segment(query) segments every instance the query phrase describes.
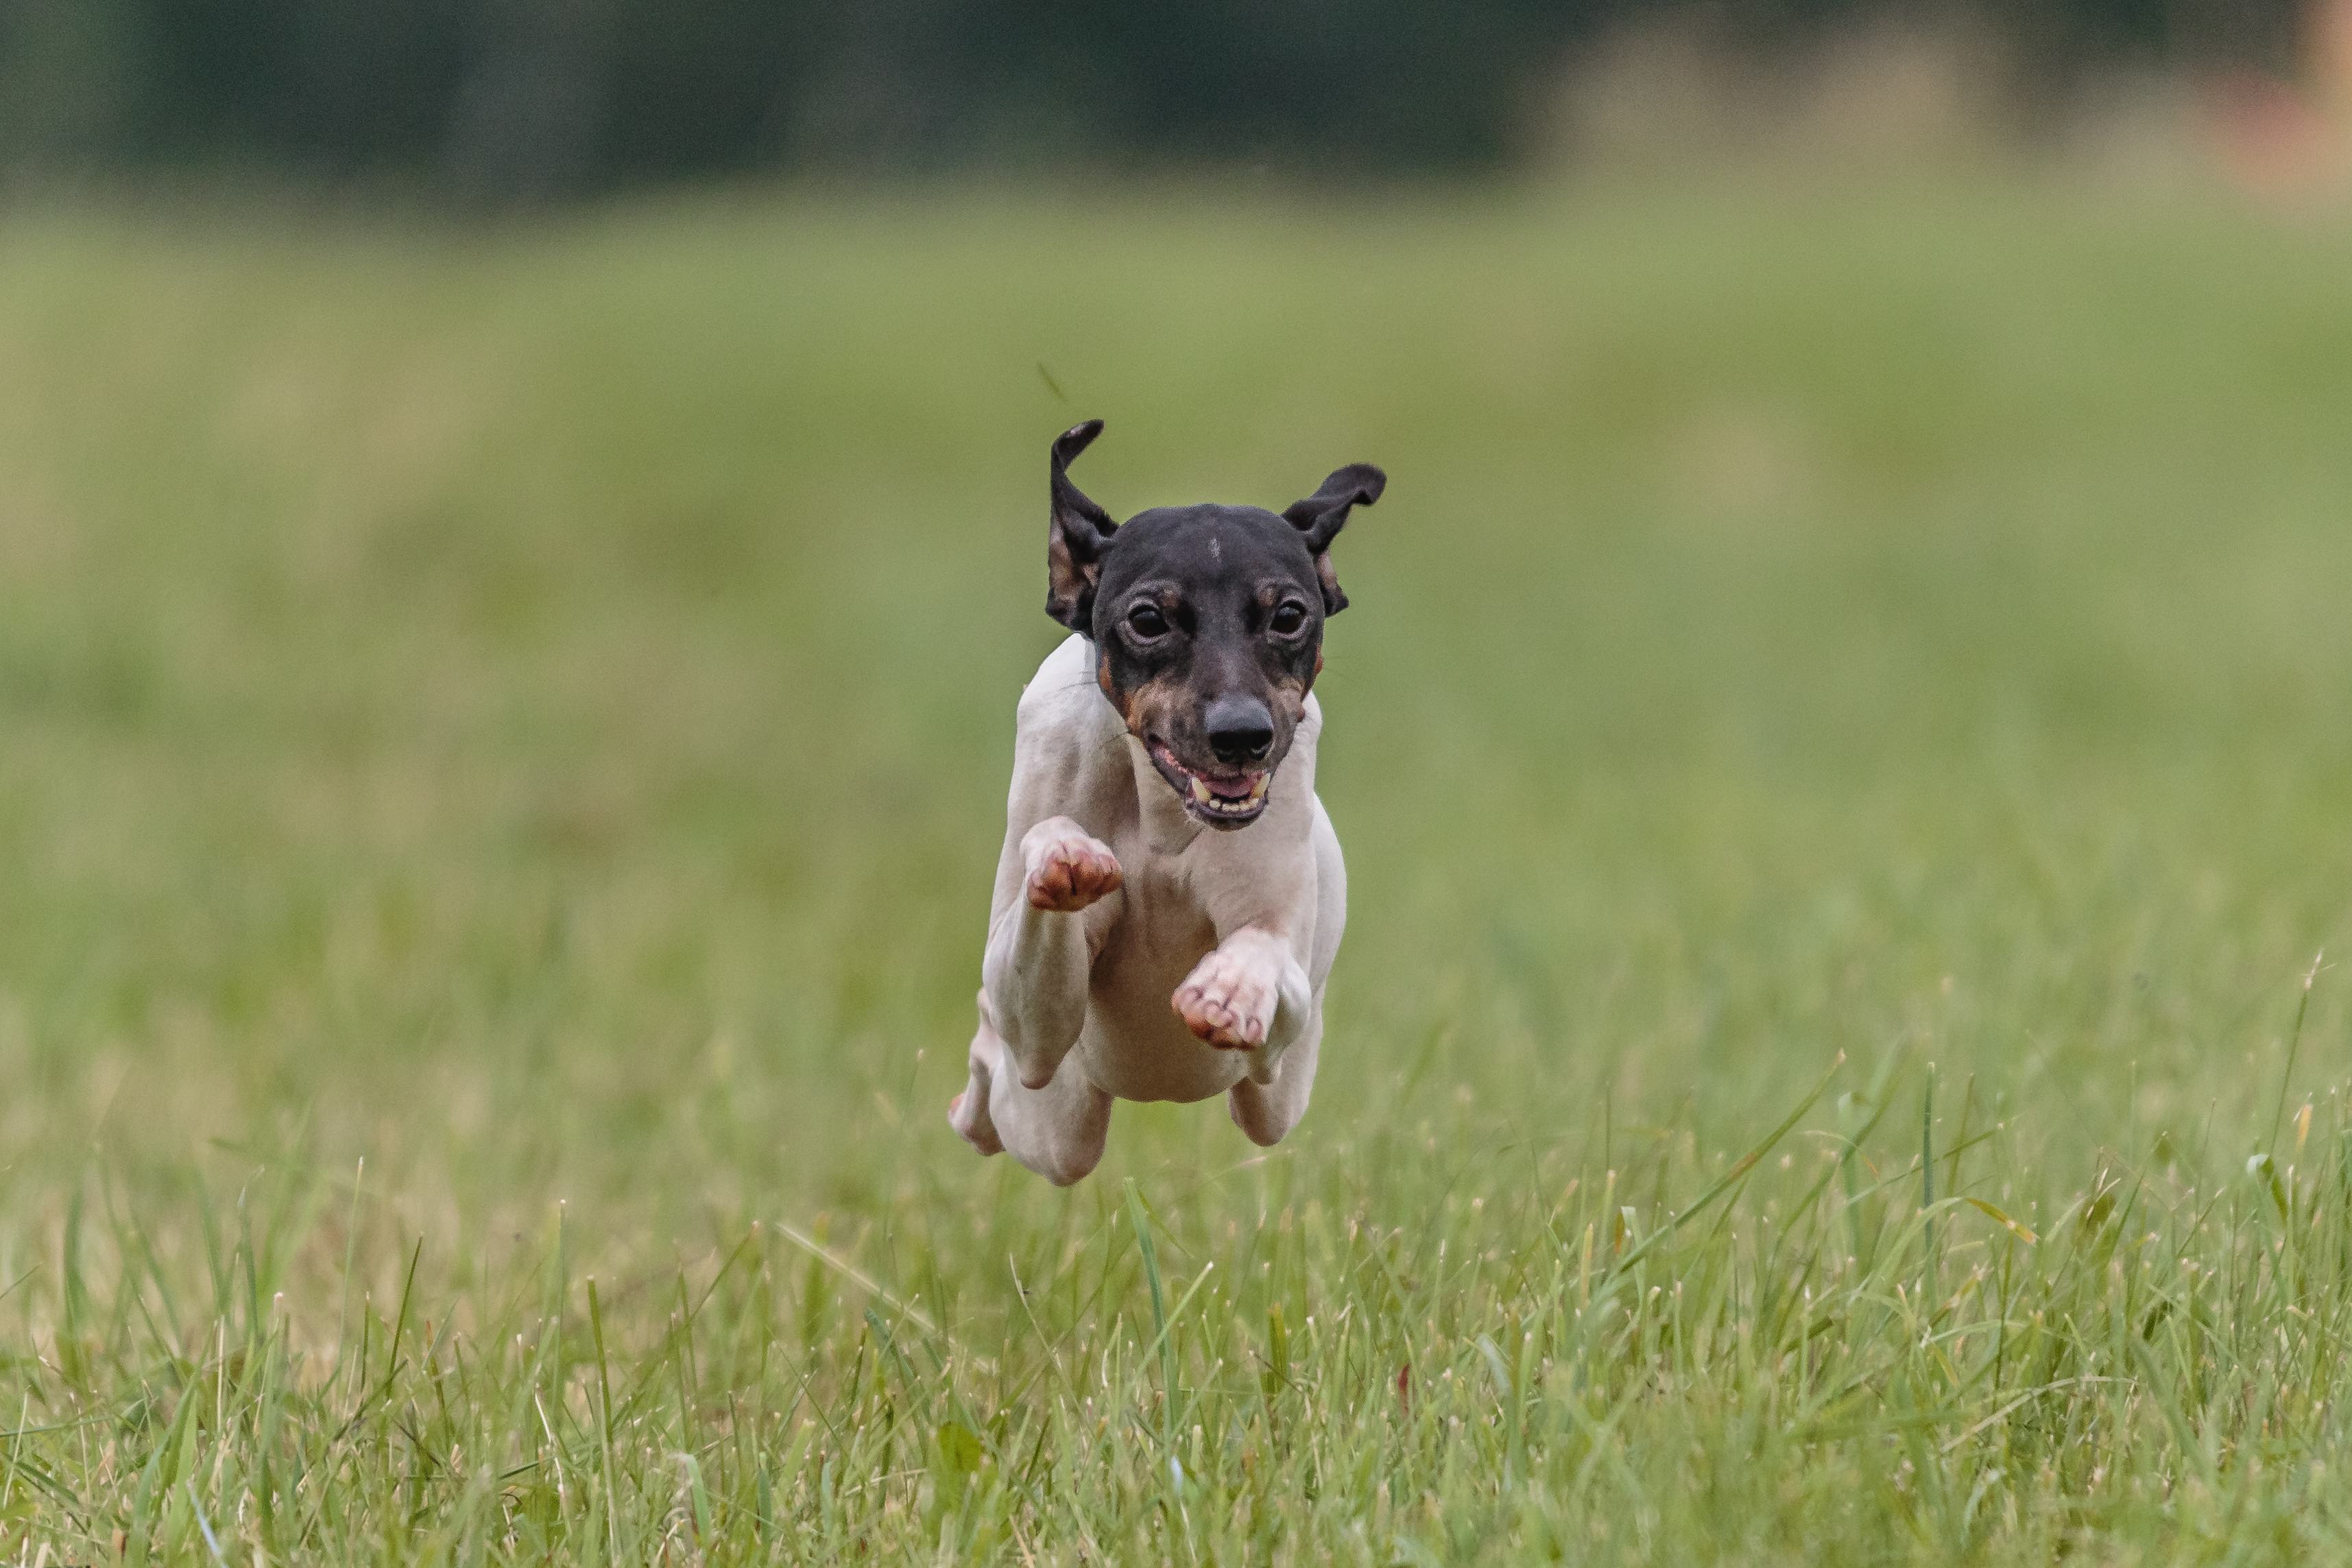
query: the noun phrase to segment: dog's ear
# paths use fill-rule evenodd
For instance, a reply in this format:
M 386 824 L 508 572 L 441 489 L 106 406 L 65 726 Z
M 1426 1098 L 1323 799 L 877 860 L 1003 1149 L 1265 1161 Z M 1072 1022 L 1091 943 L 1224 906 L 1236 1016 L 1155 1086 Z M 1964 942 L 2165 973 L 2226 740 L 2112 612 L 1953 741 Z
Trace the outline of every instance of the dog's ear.
M 1091 637 L 1091 615 L 1102 554 L 1118 527 L 1101 507 L 1077 489 L 1066 476 L 1067 465 L 1103 431 L 1102 420 L 1087 421 L 1057 436 L 1051 448 L 1051 506 L 1047 613 L 1068 629 Z
M 1299 530 L 1313 556 L 1327 614 L 1336 614 L 1349 602 L 1340 589 L 1328 552 L 1329 545 L 1346 523 L 1353 507 L 1375 504 L 1385 487 L 1385 475 L 1379 467 L 1367 464 L 1354 464 L 1333 472 L 1314 495 L 1293 504 L 1282 515 Z

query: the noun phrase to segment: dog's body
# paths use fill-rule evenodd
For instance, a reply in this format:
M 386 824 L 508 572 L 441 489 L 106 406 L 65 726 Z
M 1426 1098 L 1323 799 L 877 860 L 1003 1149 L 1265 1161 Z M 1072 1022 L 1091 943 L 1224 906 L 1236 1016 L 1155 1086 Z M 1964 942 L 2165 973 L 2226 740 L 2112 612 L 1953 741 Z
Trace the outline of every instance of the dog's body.
M 1074 634 L 1045 661 L 1020 702 L 1007 833 L 996 877 L 968 1092 L 954 1113 L 958 1130 L 989 1154 L 998 1145 L 1057 1184 L 1077 1180 L 1100 1159 L 1113 1099 L 1194 1101 L 1227 1092 L 1234 1121 L 1259 1144 L 1277 1142 L 1303 1115 L 1316 1069 L 1323 988 L 1337 953 L 1345 916 L 1345 878 L 1338 840 L 1313 788 L 1314 747 L 1320 716 L 1312 700 L 1261 819 L 1245 834 L 1221 833 L 1190 819 L 1096 685 L 1093 645 Z M 1033 885 L 1105 882 L 1101 862 L 1115 864 L 1119 883 L 1076 909 L 1036 906 Z M 1221 1049 L 1205 1041 L 1212 997 L 1226 1005 L 1234 1034 L 1257 1033 L 1255 1050 Z
M 1320 666 L 1321 619 L 1343 603 L 1324 552 L 1348 508 L 1380 494 L 1378 470 L 1348 469 L 1283 517 L 1249 508 L 1202 507 L 1140 514 L 1120 531 L 1069 486 L 1063 468 L 1100 426 L 1066 434 L 1055 446 L 1053 612 L 1076 631 L 1045 661 L 1020 700 L 1007 831 L 996 877 L 968 1087 L 950 1109 L 950 1124 L 983 1155 L 1003 1151 L 1058 1185 L 1082 1178 L 1101 1158 L 1114 1099 L 1192 1101 L 1226 1093 L 1233 1120 L 1259 1145 L 1278 1142 L 1304 1114 L 1317 1069 L 1323 994 L 1345 924 L 1345 877 L 1339 842 L 1313 786 L 1320 709 L 1307 689 Z

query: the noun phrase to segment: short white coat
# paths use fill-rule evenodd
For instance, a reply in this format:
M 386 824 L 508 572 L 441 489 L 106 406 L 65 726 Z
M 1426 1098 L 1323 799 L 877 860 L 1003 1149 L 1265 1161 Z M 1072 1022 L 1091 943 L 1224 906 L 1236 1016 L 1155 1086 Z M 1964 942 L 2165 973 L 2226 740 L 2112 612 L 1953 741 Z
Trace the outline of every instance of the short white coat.
M 1259 1145 L 1277 1143 L 1305 1113 L 1319 1052 L 1324 990 L 1345 926 L 1345 873 L 1339 841 L 1314 787 L 1321 710 L 1311 694 L 1257 819 L 1239 830 L 1213 829 L 1192 819 L 1098 685 L 1093 643 L 1073 634 L 1047 656 L 1020 698 L 1006 834 L 995 881 L 968 1086 L 950 1107 L 950 1124 L 983 1155 L 1002 1151 L 1060 1186 L 1084 1177 L 1101 1158 L 1114 1099 L 1192 1102 L 1224 1092 L 1234 1123 Z

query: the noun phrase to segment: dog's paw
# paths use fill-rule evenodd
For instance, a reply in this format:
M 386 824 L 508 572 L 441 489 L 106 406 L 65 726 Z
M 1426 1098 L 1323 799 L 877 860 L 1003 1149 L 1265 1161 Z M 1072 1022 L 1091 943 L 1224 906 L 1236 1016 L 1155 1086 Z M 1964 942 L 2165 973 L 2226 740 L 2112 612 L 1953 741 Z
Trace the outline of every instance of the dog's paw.
M 1171 997 L 1172 1009 L 1194 1036 L 1220 1050 L 1255 1050 L 1265 1043 L 1279 996 L 1273 973 L 1253 957 L 1220 946 L 1204 956 Z
M 968 1054 L 968 1080 L 966 1088 L 950 1101 L 947 1118 L 951 1127 L 984 1157 L 1003 1152 L 1003 1144 L 990 1114 L 990 1097 L 992 1074 L 1003 1069 L 1003 1047 L 986 1020 L 986 1000 L 982 994 L 983 1024 Z
M 988 1115 L 985 1083 L 976 1081 L 972 1086 L 956 1095 L 950 1102 L 947 1118 L 951 1127 L 984 1157 L 1003 1152 L 1002 1141 Z
M 1066 819 L 1057 819 L 1033 831 L 1024 844 L 1027 872 L 1025 894 L 1031 906 L 1043 911 L 1074 913 L 1084 909 L 1122 886 L 1122 870 L 1109 848 Z

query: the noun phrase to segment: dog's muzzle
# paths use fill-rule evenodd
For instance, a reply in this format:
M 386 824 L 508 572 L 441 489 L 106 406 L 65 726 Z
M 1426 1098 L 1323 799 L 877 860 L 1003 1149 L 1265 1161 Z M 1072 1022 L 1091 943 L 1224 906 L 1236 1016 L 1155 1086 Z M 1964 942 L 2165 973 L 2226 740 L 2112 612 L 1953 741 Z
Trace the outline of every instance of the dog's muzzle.
M 1265 810 L 1273 770 L 1271 767 L 1242 768 L 1228 774 L 1202 771 L 1184 765 L 1164 743 L 1150 739 L 1146 744 L 1157 769 L 1179 796 L 1191 816 L 1210 825 L 1228 829 L 1243 826 L 1255 820 Z

